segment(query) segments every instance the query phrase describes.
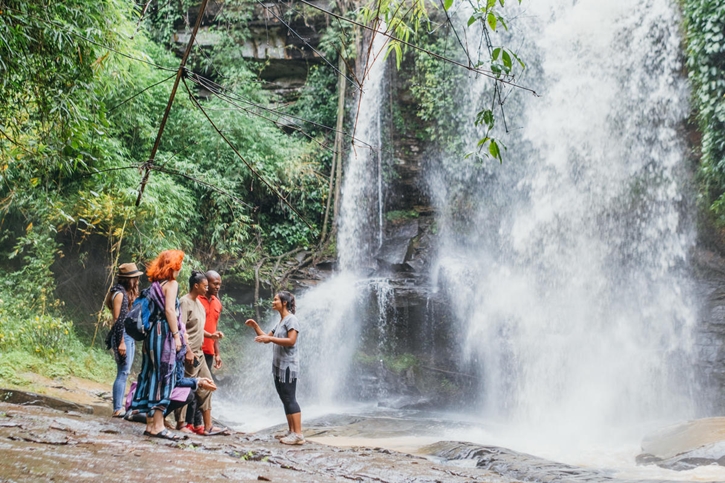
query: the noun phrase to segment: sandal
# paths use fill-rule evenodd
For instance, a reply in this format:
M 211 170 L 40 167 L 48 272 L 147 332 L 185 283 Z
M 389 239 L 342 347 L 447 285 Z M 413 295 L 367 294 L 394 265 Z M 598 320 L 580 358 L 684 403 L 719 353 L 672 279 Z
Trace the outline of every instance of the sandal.
M 126 413 L 124 410 L 117 410 L 112 414 L 112 418 L 124 418 L 124 417 Z
M 146 414 L 135 410 L 133 411 L 129 411 L 124 415 L 124 419 L 128 421 L 137 422 L 146 424 L 147 422 Z
M 146 436 L 169 440 L 174 441 L 178 441 L 183 439 L 187 439 L 187 436 L 183 435 L 176 435 L 172 433 L 167 429 L 163 429 L 163 430 L 155 434 L 148 431 L 144 431 L 144 435 Z
M 224 428 L 212 427 L 212 429 L 208 431 L 205 430 L 205 431 L 201 434 L 205 436 L 224 435 L 229 435 L 232 433 L 228 430 L 230 429 Z

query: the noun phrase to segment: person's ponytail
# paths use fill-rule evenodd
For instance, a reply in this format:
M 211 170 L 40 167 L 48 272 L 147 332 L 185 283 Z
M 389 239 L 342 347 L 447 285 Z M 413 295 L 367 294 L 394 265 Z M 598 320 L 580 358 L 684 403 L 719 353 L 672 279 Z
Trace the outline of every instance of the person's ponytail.
M 290 313 L 295 314 L 296 312 L 296 303 L 295 298 L 293 294 L 287 291 L 282 291 L 277 294 L 279 297 L 281 302 L 286 305 L 287 309 Z

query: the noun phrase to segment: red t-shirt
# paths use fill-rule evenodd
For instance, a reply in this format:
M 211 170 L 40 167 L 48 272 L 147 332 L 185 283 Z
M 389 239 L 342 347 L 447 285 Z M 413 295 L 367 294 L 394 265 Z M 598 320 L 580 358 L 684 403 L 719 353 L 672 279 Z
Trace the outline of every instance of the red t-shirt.
M 218 297 L 212 295 L 210 299 L 205 296 L 199 296 L 198 299 L 204 307 L 206 312 L 206 318 L 204 330 L 209 333 L 213 333 L 217 331 L 217 326 L 222 309 L 222 305 Z M 211 338 L 204 338 L 202 349 L 204 354 L 211 355 L 215 355 L 214 342 Z

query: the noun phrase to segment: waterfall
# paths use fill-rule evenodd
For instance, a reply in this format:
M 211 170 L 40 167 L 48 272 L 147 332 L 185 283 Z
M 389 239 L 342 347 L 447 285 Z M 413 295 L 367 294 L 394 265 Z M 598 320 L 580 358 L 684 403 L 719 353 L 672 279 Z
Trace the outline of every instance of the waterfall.
M 521 55 L 533 67 L 523 79 L 542 95 L 541 99 L 515 91 L 507 104 L 510 133 L 503 138 L 508 147 L 501 166 L 496 160 L 480 164 L 451 157 L 442 159 L 428 176 L 442 233 L 433 279 L 451 304 L 460 334 L 460 364 L 482 380 L 480 400 L 476 403 L 486 417 L 535 428 L 591 430 L 611 425 L 692 416 L 691 331 L 697 314 L 687 274 L 687 255 L 695 240 L 687 194 L 686 147 L 678 130 L 688 115 L 688 93 L 682 69 L 679 7 L 674 0 L 649 0 L 634 3 L 621 0 L 525 0 L 511 25 L 514 45 L 522 44 Z M 470 77 L 471 95 L 490 99 L 490 80 Z M 464 99 L 464 106 L 491 100 Z
M 383 99 L 386 64 L 383 57 L 388 39 L 381 35 L 375 35 L 361 58 L 363 85 L 357 99 L 357 110 L 354 116 L 355 124 L 354 134 L 355 140 L 352 145 L 346 167 L 343 187 L 337 247 L 341 270 L 360 273 L 364 269 L 371 273 L 375 266 L 374 256 L 382 241 L 383 206 L 382 191 L 382 147 L 381 124 L 381 104 Z
M 357 100 L 355 140 L 346 164 L 337 246 L 340 270 L 328 280 L 308 291 L 297 295 L 297 316 L 300 322 L 301 383 L 298 390 L 301 403 L 326 407 L 355 397 L 348 392 L 351 370 L 359 343 L 364 307 L 373 298 L 383 305 L 392 298 L 388 280 L 379 278 L 366 279 L 375 267 L 375 255 L 382 238 L 382 209 L 381 100 L 383 95 L 385 75 L 384 51 L 386 43 L 386 37 L 377 34 L 364 50 L 363 57 L 368 59 L 359 78 L 365 79 Z M 244 348 L 243 376 L 223 414 L 231 420 L 240 420 L 238 408 L 264 406 L 276 408 L 278 399 L 271 382 L 271 354 L 253 344 Z M 263 330 L 269 331 L 280 317 L 273 312 L 261 325 Z M 378 331 L 384 330 L 386 324 L 384 307 L 379 310 Z M 263 415 L 255 409 L 258 420 Z
M 382 228 L 381 117 L 381 101 L 384 89 L 385 63 L 383 57 L 387 38 L 377 35 L 369 43 L 362 56 L 366 59 L 362 71 L 363 86 L 356 99 L 357 103 L 355 138 L 347 162 L 342 193 L 341 210 L 337 246 L 340 270 L 333 278 L 305 295 L 300 302 L 300 317 L 318 326 L 308 334 L 307 347 L 317 348 L 314 352 L 307 355 L 303 363 L 310 369 L 306 392 L 317 401 L 330 402 L 346 396 L 346 383 L 359 343 L 362 315 L 359 308 L 371 297 L 371 293 L 384 290 L 385 281 L 360 278 L 375 268 L 374 256 L 380 245 Z

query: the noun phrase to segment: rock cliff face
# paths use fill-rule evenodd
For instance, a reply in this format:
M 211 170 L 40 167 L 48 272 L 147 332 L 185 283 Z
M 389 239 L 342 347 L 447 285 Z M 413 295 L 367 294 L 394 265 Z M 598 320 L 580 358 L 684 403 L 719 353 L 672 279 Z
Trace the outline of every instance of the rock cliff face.
M 259 77 L 266 82 L 266 87 L 282 95 L 287 101 L 296 99 L 300 88 L 305 84 L 310 66 L 324 62 L 318 51 L 322 35 L 328 24 L 326 18 L 317 11 L 298 2 L 282 2 L 258 1 L 248 13 L 248 21 L 244 23 L 248 33 L 244 42 L 240 46 L 240 53 L 243 58 L 259 63 Z M 210 27 L 214 26 L 216 18 L 224 8 L 231 8 L 222 0 L 210 1 L 197 38 L 197 45 L 201 48 L 210 47 L 220 42 L 223 33 Z M 187 45 L 190 33 L 186 25 L 194 25 L 198 9 L 194 7 L 188 11 L 184 21 L 174 26 L 178 29 L 173 39 L 181 51 Z M 317 0 L 309 2 L 326 9 L 330 7 L 327 2 Z
M 693 268 L 695 276 L 697 293 L 700 304 L 700 314 L 695 334 L 695 343 L 697 366 L 697 371 L 699 378 L 699 394 L 696 399 L 700 404 L 699 411 L 701 415 L 717 415 L 725 413 L 725 399 L 721 396 L 725 390 L 725 260 L 717 253 L 698 248 L 693 257 Z

